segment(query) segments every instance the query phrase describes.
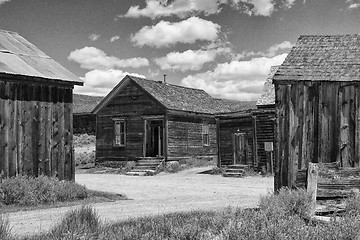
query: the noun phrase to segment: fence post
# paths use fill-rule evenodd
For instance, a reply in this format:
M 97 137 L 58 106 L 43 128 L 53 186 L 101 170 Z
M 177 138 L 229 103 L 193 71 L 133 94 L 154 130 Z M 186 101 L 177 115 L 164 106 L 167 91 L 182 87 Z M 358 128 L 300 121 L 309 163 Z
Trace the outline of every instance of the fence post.
M 315 214 L 316 203 L 317 189 L 318 176 L 319 168 L 317 164 L 309 162 L 308 170 L 307 175 L 307 192 L 310 193 L 311 193 L 312 199 L 312 205 L 311 209 L 310 216 L 314 216 Z

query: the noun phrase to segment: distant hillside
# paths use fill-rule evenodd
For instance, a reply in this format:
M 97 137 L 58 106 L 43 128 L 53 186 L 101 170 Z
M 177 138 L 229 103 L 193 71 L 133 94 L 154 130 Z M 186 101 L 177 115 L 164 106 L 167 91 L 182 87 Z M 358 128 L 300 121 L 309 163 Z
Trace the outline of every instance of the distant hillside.
M 104 97 L 84 95 L 77 94 L 73 94 L 73 113 L 90 113 L 95 107 Z

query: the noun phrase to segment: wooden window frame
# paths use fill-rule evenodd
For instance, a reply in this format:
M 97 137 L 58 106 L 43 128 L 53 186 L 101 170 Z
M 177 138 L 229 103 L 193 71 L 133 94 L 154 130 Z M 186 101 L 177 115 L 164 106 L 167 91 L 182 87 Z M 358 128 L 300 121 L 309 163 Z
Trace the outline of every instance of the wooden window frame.
M 113 139 L 113 146 L 116 147 L 124 147 L 126 146 L 127 138 L 126 139 L 127 133 L 127 128 L 126 119 L 124 118 L 114 118 L 113 121 L 114 126 Z M 118 123 L 119 125 L 118 129 L 117 126 L 117 125 Z M 117 129 L 120 131 L 118 132 L 117 133 Z M 124 124 L 123 125 L 123 126 L 120 125 Z
M 202 142 L 203 146 L 210 146 L 210 137 L 209 133 L 210 127 L 208 123 L 203 123 L 202 126 Z

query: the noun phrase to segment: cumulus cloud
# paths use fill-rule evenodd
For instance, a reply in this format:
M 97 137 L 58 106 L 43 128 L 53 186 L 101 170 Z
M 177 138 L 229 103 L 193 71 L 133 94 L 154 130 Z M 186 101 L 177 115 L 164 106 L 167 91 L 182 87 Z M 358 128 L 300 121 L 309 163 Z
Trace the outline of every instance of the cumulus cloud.
M 113 42 L 118 40 L 121 38 L 118 36 L 114 36 L 110 38 L 110 42 Z
M 226 4 L 230 5 L 236 9 L 249 15 L 262 16 L 270 16 L 276 9 L 276 4 L 275 0 L 176 0 L 172 1 L 162 0 L 147 0 L 145 8 L 142 8 L 138 5 L 131 6 L 125 14 L 117 16 L 120 17 L 130 17 L 134 18 L 143 17 L 149 17 L 153 19 L 162 17 L 175 15 L 181 18 L 187 17 L 190 15 L 197 15 L 202 14 L 207 15 L 219 13 L 222 9 L 222 5 Z M 284 8 L 288 9 L 292 7 L 296 0 L 280 0 L 278 4 L 277 8 Z
M 270 66 L 282 64 L 287 54 L 282 54 L 272 57 L 262 57 L 256 58 L 246 61 L 234 61 L 218 64 L 213 70 L 188 76 L 183 79 L 182 83 L 184 86 L 203 89 L 207 92 L 215 97 L 243 100 L 256 100 L 259 96 L 264 82 L 270 70 Z
M 91 41 L 95 41 L 99 39 L 100 35 L 96 34 L 91 34 L 90 33 L 89 38 Z
M 346 3 L 349 4 L 348 7 L 350 9 L 355 9 L 360 7 L 360 1 L 358 0 L 346 0 Z
M 126 75 L 131 75 L 141 77 L 145 76 L 135 73 L 131 73 L 120 70 L 108 69 L 110 70 L 99 70 L 95 69 L 86 73 L 83 79 L 85 83 L 83 87 L 75 86 L 74 92 L 83 94 L 103 96 L 108 94 Z
M 143 17 L 149 17 L 152 19 L 159 18 L 159 17 L 175 15 L 179 17 L 183 18 L 195 13 L 202 13 L 206 15 L 218 13 L 220 10 L 219 6 L 222 2 L 226 2 L 226 0 L 176 0 L 172 1 L 162 0 L 147 0 L 145 7 L 141 9 L 139 5 L 132 6 L 128 9 L 127 13 L 123 15 L 119 15 L 119 17 L 130 17 L 134 18 Z
M 268 50 L 263 52 L 263 51 L 258 52 L 250 51 L 251 52 L 246 51 L 237 54 L 233 54 L 233 59 L 236 60 L 244 59 L 245 58 L 257 56 L 258 57 L 272 57 L 276 55 L 280 52 L 286 50 L 287 50 L 293 47 L 293 45 L 291 42 L 287 41 L 283 41 L 282 43 L 276 44 L 275 44 L 268 49 Z
M 192 70 L 200 70 L 205 63 L 212 62 L 219 53 L 226 52 L 230 51 L 230 49 L 217 48 L 219 49 L 205 50 L 189 50 L 182 52 L 174 52 L 168 53 L 165 57 L 157 58 L 154 61 L 161 69 L 166 70 L 170 70 L 168 69 L 175 70 L 183 71 Z
M 185 20 L 179 22 L 175 22 L 161 21 L 153 26 L 145 26 L 136 33 L 131 36 L 131 41 L 135 43 L 135 45 L 140 46 L 148 45 L 149 46 L 153 46 L 158 48 L 163 47 L 168 47 L 177 43 L 193 43 L 199 40 L 212 41 L 217 39 L 219 34 L 220 29 L 220 25 L 217 24 L 210 21 L 204 20 L 197 17 L 192 17 Z
M 69 60 L 79 63 L 82 68 L 87 69 L 99 69 L 101 70 L 114 68 L 129 67 L 136 68 L 150 65 L 149 64 L 149 61 L 145 58 L 138 57 L 134 58 L 126 59 L 120 59 L 113 56 L 107 56 L 107 54 L 101 50 L 94 47 L 83 47 L 85 48 L 73 50 L 68 57 Z
M 11 0 L 0 0 L 0 5 L 6 2 L 9 2 Z

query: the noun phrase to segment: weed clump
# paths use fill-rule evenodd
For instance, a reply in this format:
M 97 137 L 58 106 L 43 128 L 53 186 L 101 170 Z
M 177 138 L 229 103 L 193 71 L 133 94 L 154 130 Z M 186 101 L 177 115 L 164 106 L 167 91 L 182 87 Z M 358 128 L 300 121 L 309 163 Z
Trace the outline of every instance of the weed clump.
M 1 203 L 8 205 L 31 206 L 42 204 L 55 203 L 55 202 L 72 201 L 78 199 L 85 199 L 88 195 L 88 190 L 83 186 L 73 182 L 67 181 L 60 181 L 54 177 L 40 176 L 36 178 L 34 177 L 20 175 L 13 177 L 4 179 L 0 185 L 0 197 Z

